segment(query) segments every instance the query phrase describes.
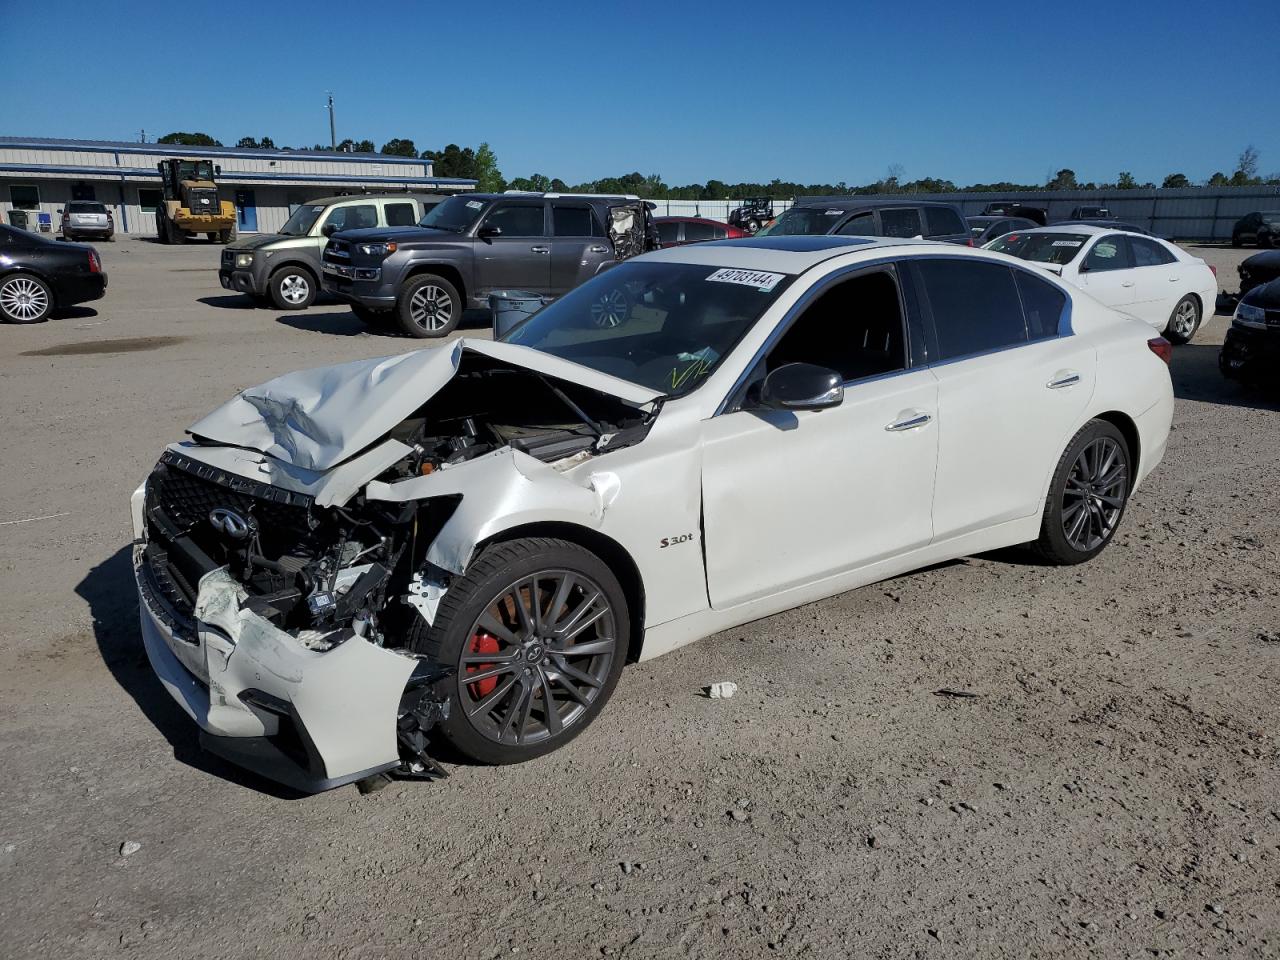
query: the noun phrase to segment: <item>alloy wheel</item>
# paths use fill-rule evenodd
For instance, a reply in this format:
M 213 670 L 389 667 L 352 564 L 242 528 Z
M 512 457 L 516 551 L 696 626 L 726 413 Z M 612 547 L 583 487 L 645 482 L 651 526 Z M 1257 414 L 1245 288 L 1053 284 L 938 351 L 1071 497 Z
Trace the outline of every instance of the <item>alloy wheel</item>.
M 625 293 L 620 289 L 615 288 L 599 297 L 591 306 L 591 315 L 592 321 L 597 327 L 606 328 L 615 328 L 621 325 L 626 319 L 629 305 Z
M 1082 552 L 1092 551 L 1105 542 L 1114 531 L 1124 508 L 1128 485 L 1128 467 L 1125 454 L 1117 441 L 1109 437 L 1099 437 L 1082 449 L 1068 475 L 1064 491 L 1061 515 L 1064 535 L 1073 548 Z
M 0 286 L 0 310 L 17 321 L 29 321 L 37 319 L 47 311 L 49 306 L 48 294 L 40 283 L 25 277 L 13 277 Z
M 485 738 L 505 745 L 526 745 L 553 739 L 580 719 L 606 686 L 614 656 L 618 656 L 615 613 L 603 589 L 587 575 L 562 569 L 543 571 L 506 586 L 475 620 L 462 651 L 457 676 L 461 706 L 471 726 Z
M 1184 300 L 1176 307 L 1172 321 L 1172 326 L 1175 333 L 1184 338 L 1189 338 L 1194 334 L 1197 324 L 1197 312 L 1195 304 L 1190 300 Z
M 434 333 L 447 327 L 452 317 L 453 301 L 449 294 L 441 287 L 434 285 L 425 285 L 413 293 L 409 303 L 409 310 L 412 321 L 418 326 Z
M 304 276 L 295 273 L 285 276 L 280 283 L 280 293 L 282 298 L 292 304 L 300 304 L 306 302 L 310 294 L 310 289 L 308 281 Z

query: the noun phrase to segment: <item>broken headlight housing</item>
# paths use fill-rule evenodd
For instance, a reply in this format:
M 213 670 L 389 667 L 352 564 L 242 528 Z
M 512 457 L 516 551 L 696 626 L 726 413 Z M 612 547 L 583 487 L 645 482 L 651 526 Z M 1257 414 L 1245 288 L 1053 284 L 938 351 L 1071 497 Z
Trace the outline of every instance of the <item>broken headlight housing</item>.
M 357 248 L 362 254 L 369 256 L 379 256 L 384 257 L 396 251 L 398 245 L 394 242 L 371 242 L 359 244 Z
M 1252 304 L 1241 303 L 1237 306 L 1234 316 L 1234 321 L 1241 326 L 1256 329 L 1266 329 L 1266 319 L 1264 309 Z

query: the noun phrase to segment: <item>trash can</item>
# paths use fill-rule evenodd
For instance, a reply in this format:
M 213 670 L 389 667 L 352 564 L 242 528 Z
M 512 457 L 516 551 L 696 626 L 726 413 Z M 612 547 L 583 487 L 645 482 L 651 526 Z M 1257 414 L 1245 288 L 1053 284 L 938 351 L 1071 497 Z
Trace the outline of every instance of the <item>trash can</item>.
M 493 318 L 493 337 L 499 339 L 521 322 L 534 314 L 553 299 L 532 292 L 515 290 L 502 290 L 492 292 L 489 296 L 489 303 Z
M 16 229 L 24 230 L 28 230 L 28 210 L 13 209 L 9 211 L 9 224 Z

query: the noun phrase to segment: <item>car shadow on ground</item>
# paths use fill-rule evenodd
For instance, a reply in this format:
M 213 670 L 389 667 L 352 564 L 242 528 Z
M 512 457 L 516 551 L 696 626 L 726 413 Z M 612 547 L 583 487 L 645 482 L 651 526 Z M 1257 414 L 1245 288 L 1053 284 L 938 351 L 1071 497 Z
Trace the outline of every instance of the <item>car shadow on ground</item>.
M 197 302 L 210 306 L 223 309 L 252 310 L 259 307 L 249 295 L 239 294 L 231 294 L 202 297 L 197 298 Z
M 115 680 L 133 699 L 143 714 L 169 742 L 176 760 L 203 772 L 280 799 L 298 799 L 306 795 L 258 777 L 205 752 L 199 745 L 197 726 L 161 685 L 148 663 L 140 635 L 137 598 L 132 566 L 132 548 L 126 545 L 95 566 L 76 587 L 76 592 L 90 607 L 95 637 L 103 661 Z
M 413 342 L 413 339 L 402 333 L 390 319 L 385 325 L 368 325 L 350 313 L 311 313 L 305 312 L 283 312 L 275 315 L 276 322 L 295 329 L 334 336 L 357 336 L 363 334 Z M 465 311 L 456 329 L 461 331 L 481 329 L 488 330 L 492 325 L 490 311 L 482 309 Z M 425 338 L 420 344 L 425 347 L 439 341 Z
M 1174 347 L 1171 372 L 1175 396 L 1178 400 L 1187 400 L 1263 410 L 1280 410 L 1280 396 L 1275 392 L 1247 385 L 1223 376 L 1218 367 L 1219 346 L 1212 344 L 1191 344 Z
M 62 320 L 84 319 L 99 316 L 98 311 L 92 308 L 77 306 L 59 308 L 51 313 L 51 319 Z

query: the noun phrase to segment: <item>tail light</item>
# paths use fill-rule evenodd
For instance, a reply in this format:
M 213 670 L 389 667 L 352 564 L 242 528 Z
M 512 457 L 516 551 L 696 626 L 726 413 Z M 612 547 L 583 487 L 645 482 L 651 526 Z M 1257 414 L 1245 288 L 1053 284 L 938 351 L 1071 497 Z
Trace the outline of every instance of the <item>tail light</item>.
M 89 250 L 88 257 L 89 269 L 90 273 L 101 273 L 101 266 L 100 261 L 95 251 Z
M 1216 266 L 1210 264 L 1209 268 L 1216 279 L 1218 274 Z
M 974 241 L 972 237 L 968 237 L 966 241 L 967 246 L 971 248 L 975 247 Z
M 1171 342 L 1162 337 L 1156 337 L 1147 341 L 1148 346 L 1152 352 L 1167 364 L 1171 363 L 1173 349 Z

